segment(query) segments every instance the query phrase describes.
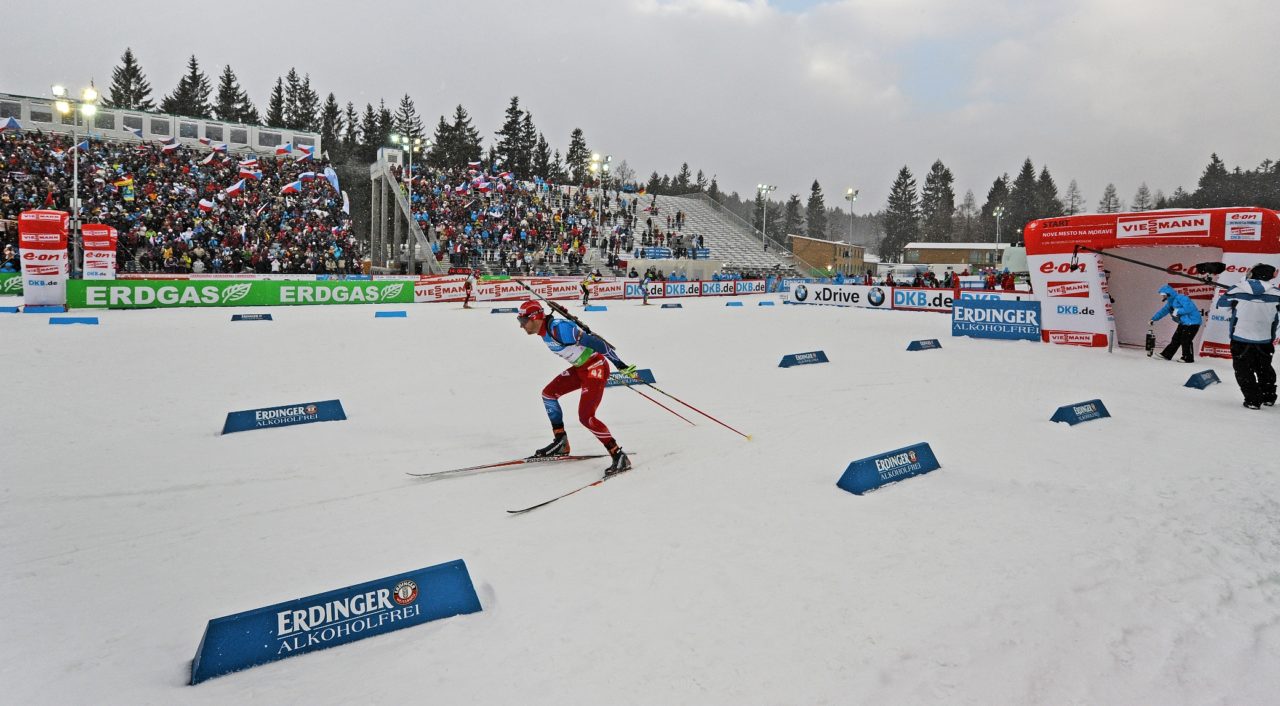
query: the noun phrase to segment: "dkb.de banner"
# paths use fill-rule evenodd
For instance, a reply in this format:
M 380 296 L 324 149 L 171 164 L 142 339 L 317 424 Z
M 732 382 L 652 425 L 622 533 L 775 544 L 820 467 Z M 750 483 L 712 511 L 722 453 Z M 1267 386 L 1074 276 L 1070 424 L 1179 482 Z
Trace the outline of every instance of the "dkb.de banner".
M 374 282 L 346 281 L 136 281 L 132 280 L 96 281 L 74 280 L 68 283 L 68 305 L 72 308 L 106 308 L 117 309 L 140 308 L 229 306 L 266 306 L 328 304 L 407 303 L 414 302 L 413 282 L 403 281 Z

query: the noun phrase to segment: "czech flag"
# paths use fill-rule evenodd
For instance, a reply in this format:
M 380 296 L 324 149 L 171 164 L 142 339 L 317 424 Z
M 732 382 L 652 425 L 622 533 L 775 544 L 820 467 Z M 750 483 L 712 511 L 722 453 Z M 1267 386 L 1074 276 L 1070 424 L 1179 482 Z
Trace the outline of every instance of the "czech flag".
M 219 155 L 215 152 L 210 152 L 206 157 L 199 162 L 199 163 L 203 165 L 207 165 L 213 162 Z
M 213 201 L 206 199 L 201 199 L 198 204 L 199 210 L 203 212 L 208 212 L 212 210 L 216 205 Z
M 294 150 L 294 145 L 290 142 L 280 146 L 276 148 L 275 153 L 278 156 L 292 154 Z
M 87 139 L 82 141 L 74 147 L 82 152 L 87 152 L 89 148 L 89 142 Z
M 20 130 L 22 129 L 18 121 L 14 117 L 10 117 L 0 122 L 0 132 L 7 130 Z
M 246 159 L 238 163 L 241 168 L 255 168 L 260 165 L 258 165 L 258 159 L 255 157 L 251 157 Z
M 316 172 L 312 171 L 307 171 L 299 174 L 299 181 L 303 182 L 307 182 L 312 181 L 316 179 Z
M 177 149 L 180 145 L 177 138 L 170 138 L 160 142 L 161 146 L 163 152 L 170 152 Z
M 473 162 L 469 162 L 467 163 L 469 168 L 473 169 L 477 169 L 480 167 L 481 163 L 480 161 L 475 161 Z
M 280 193 L 283 194 L 294 194 L 301 193 L 303 186 L 301 181 L 295 181 L 284 186 Z
M 212 148 L 213 152 L 218 153 L 227 153 L 229 149 L 228 144 L 224 143 L 213 143 Z
M 242 165 L 239 171 L 239 176 L 243 178 L 250 178 L 256 180 L 262 180 L 262 171 L 247 168 Z
M 223 193 L 229 195 L 236 195 L 240 193 L 244 190 L 245 182 L 244 178 L 239 180 L 239 181 L 223 190 Z
M 143 139 L 143 132 L 141 129 L 124 126 L 125 130 L 134 136 L 139 139 Z

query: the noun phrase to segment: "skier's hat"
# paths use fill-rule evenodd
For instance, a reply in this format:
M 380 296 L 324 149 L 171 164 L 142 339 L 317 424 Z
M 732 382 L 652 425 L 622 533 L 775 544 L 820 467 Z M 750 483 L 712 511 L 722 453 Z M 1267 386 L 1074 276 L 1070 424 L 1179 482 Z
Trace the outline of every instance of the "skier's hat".
M 531 300 L 527 300 L 520 305 L 517 315 L 517 318 L 522 321 L 529 320 L 541 320 L 545 318 L 545 313 L 541 306 L 537 301 Z

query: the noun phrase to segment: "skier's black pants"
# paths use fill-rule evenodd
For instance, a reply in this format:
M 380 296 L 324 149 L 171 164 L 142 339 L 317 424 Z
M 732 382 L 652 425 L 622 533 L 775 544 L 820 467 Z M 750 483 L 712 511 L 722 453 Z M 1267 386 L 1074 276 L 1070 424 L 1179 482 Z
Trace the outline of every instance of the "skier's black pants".
M 1272 365 L 1272 358 L 1274 354 L 1274 346 L 1270 343 L 1246 343 L 1232 340 L 1231 347 L 1235 377 L 1246 402 L 1260 404 L 1267 401 L 1274 402 L 1276 398 L 1276 373 Z
M 1193 325 L 1179 324 L 1170 343 L 1162 350 L 1161 356 L 1167 359 L 1171 359 L 1180 346 L 1183 360 L 1190 362 L 1194 360 L 1192 345 L 1199 328 L 1199 324 Z

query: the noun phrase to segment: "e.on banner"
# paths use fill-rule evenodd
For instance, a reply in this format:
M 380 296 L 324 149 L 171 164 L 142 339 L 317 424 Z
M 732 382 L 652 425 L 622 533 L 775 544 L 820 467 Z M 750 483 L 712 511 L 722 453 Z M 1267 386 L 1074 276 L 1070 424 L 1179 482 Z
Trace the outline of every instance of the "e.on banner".
M 103 224 L 86 224 L 81 227 L 84 257 L 83 274 L 84 279 L 116 279 L 116 252 L 118 233 L 116 229 Z
M 19 240 L 24 302 L 26 306 L 66 306 L 66 286 L 70 264 L 67 254 L 67 223 L 70 215 L 65 212 L 46 210 L 31 210 L 21 212 L 19 216 Z

